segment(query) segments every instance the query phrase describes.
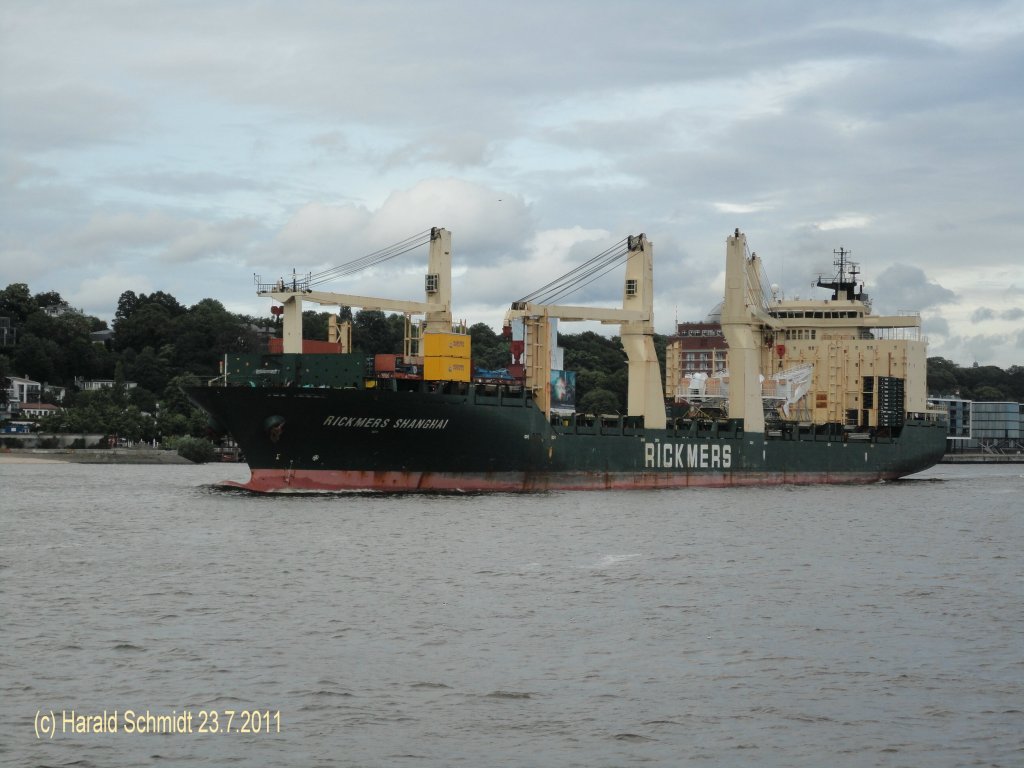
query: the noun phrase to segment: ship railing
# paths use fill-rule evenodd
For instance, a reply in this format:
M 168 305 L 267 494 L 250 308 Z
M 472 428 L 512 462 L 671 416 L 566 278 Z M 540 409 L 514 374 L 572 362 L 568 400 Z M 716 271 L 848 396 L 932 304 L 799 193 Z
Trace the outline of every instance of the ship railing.
M 911 327 L 876 327 L 871 330 L 871 337 L 879 340 L 900 341 L 923 341 L 927 342 L 927 338 L 921 334 L 921 330 L 919 326 Z
M 281 277 L 276 281 L 272 282 L 264 282 L 259 274 L 254 274 L 254 280 L 258 294 L 277 292 L 309 292 L 311 289 L 311 274 L 300 277 L 294 274 L 288 279 Z
M 633 435 L 640 433 L 644 430 L 644 420 L 642 416 L 632 416 L 620 414 L 601 414 L 577 412 L 573 413 L 553 413 L 549 422 L 560 434 Z
M 944 409 L 930 409 L 924 412 L 907 412 L 906 415 L 907 420 L 913 420 L 937 423 L 943 423 L 948 422 L 948 412 Z
M 713 437 L 730 439 L 742 437 L 743 431 L 741 420 L 715 416 L 698 412 L 684 416 L 672 418 L 667 425 L 674 437 Z
M 473 383 L 472 390 L 474 402 L 483 405 L 504 406 L 525 407 L 532 401 L 530 391 L 520 384 L 498 383 L 482 383 L 478 381 Z

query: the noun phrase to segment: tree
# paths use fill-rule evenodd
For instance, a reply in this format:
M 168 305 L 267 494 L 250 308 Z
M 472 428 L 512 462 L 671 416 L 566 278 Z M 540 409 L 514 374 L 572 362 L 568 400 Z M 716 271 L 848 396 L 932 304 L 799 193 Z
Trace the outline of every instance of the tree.
M 59 367 L 61 384 L 70 385 L 74 380 L 76 376 L 89 379 L 103 376 L 102 369 L 106 351 L 99 345 L 93 343 L 83 336 L 69 340 L 63 347 L 62 365 Z
M 568 335 L 559 334 L 559 343 L 564 349 L 564 364 L 566 369 L 577 371 L 577 401 L 582 409 L 588 402 L 587 398 L 592 392 L 606 412 L 625 412 L 627 403 L 628 373 L 626 356 L 617 337 L 609 339 L 591 331 Z M 617 403 L 612 408 L 603 395 L 598 396 L 598 392 L 610 393 Z
M 110 389 L 112 401 L 119 406 L 124 403 L 126 399 L 126 378 L 124 370 L 124 361 L 118 361 L 115 366 L 113 385 Z
M 599 389 L 608 389 L 607 383 L 608 375 L 603 371 L 587 368 L 576 370 L 576 388 L 577 398 L 580 400 L 589 392 Z
M 157 291 L 148 295 L 140 295 L 140 302 L 149 305 L 153 305 L 160 306 L 167 310 L 168 314 L 173 317 L 184 314 L 186 310 L 184 306 L 180 304 L 173 295 L 161 291 Z
M 1005 398 L 1001 389 L 988 385 L 984 385 L 977 388 L 974 393 L 974 399 L 980 401 L 987 401 L 994 402 L 1003 401 Z
M 993 366 L 980 366 L 976 364 L 968 368 L 960 368 L 958 372 L 958 379 L 961 383 L 961 394 L 968 399 L 989 399 L 1002 400 L 1006 398 L 1002 390 L 1007 381 L 1006 373 L 997 367 Z M 985 390 L 987 393 L 984 398 L 978 395 L 981 390 Z
M 49 291 L 37 294 L 33 298 L 36 307 L 43 309 L 50 307 L 59 307 L 65 303 L 59 292 L 53 291 Z
M 406 333 L 406 319 L 405 315 L 394 313 L 387 316 L 386 320 L 390 331 L 390 337 L 396 353 L 404 352 L 404 348 Z
M 45 430 L 57 432 L 97 432 L 105 434 L 114 434 L 135 441 L 152 439 L 156 432 L 156 424 L 153 418 L 143 413 L 136 405 L 125 405 L 123 398 L 119 399 L 114 389 L 109 388 L 93 391 L 81 392 L 75 397 L 73 406 L 42 420 L 41 424 Z
M 118 436 L 135 442 L 144 440 L 148 441 L 153 439 L 156 434 L 156 426 L 155 421 L 152 417 L 142 413 L 137 406 L 128 405 L 128 406 L 112 411 L 107 418 L 108 430 Z
M 39 311 L 35 311 L 28 316 L 21 324 L 20 329 L 20 334 L 23 338 L 28 335 L 33 335 L 45 339 L 52 339 L 56 341 L 55 337 L 57 332 L 57 328 L 56 319 L 51 317 L 44 312 Z
M 1007 385 L 1011 399 L 1018 402 L 1024 402 L 1024 366 L 1019 366 L 1015 365 L 1010 367 L 1007 371 L 1008 383 Z
M 595 389 L 583 396 L 577 405 L 577 410 L 588 413 L 604 414 L 605 413 L 620 413 L 620 408 L 619 399 L 615 393 L 605 389 Z
M 206 431 L 207 416 L 202 410 L 195 406 L 184 391 L 184 387 L 197 385 L 200 380 L 195 374 L 185 373 L 172 378 L 162 393 L 160 416 L 163 435 L 176 434 L 187 434 L 201 435 Z
M 389 353 L 398 354 L 402 352 L 403 342 L 403 331 L 397 330 L 396 318 L 404 325 L 404 318 L 400 315 L 393 315 L 390 322 L 380 310 L 362 310 L 356 313 L 353 322 L 353 345 L 367 355 Z
M 115 349 L 121 353 L 128 349 L 140 350 L 147 346 L 158 348 L 171 341 L 171 314 L 162 304 L 142 304 L 129 316 L 115 320 Z
M 123 292 L 119 298 L 115 315 L 115 325 L 118 320 L 122 320 L 131 316 L 135 311 L 139 304 L 139 298 L 135 292 L 130 290 Z
M 210 441 L 202 438 L 189 437 L 181 439 L 177 443 L 177 454 L 195 463 L 205 463 L 215 460 L 217 456 L 217 449 Z
M 15 283 L 7 286 L 0 294 L 0 316 L 9 317 L 13 325 L 20 326 L 37 307 L 26 283 Z
M 607 378 L 607 389 L 616 395 L 619 404 L 618 411 L 625 413 L 627 410 L 628 398 L 629 378 L 628 365 L 622 365 L 611 371 Z
M 156 395 L 149 390 L 142 387 L 135 387 L 128 391 L 128 403 L 142 412 L 150 415 L 154 414 L 158 411 Z
M 218 371 L 218 364 L 224 353 L 256 350 L 255 334 L 234 315 L 228 312 L 218 300 L 204 299 L 171 321 L 170 342 L 165 355 L 173 372 L 192 372 L 208 376 Z
M 5 355 L 0 355 L 0 406 L 6 405 L 8 401 L 8 390 L 10 385 L 11 367 L 11 359 Z
M 1024 370 L 1017 366 L 1012 366 L 1005 371 L 995 366 L 982 366 L 975 362 L 969 367 L 960 366 L 944 358 L 932 357 L 927 360 L 928 389 L 929 394 L 935 396 L 956 395 L 969 400 L 1024 401 Z
M 91 377 L 98 366 L 96 346 L 89 339 L 91 325 L 90 318 L 71 312 L 55 318 L 41 311 L 36 311 L 28 317 L 22 326 L 22 342 L 31 337 L 45 340 L 49 362 L 44 373 L 40 371 L 32 376 L 48 382 L 69 385 L 76 376 Z
M 571 335 L 559 334 L 559 343 L 565 351 L 565 368 L 571 370 L 590 369 L 610 371 L 624 364 L 626 357 L 618 339 L 609 339 L 591 331 L 587 331 L 579 334 Z
M 933 357 L 927 359 L 927 389 L 929 393 L 936 395 L 953 395 L 958 389 L 956 374 L 956 365 L 947 359 L 940 357 Z
M 14 353 L 14 363 L 17 374 L 43 382 L 55 382 L 56 374 L 55 362 L 62 356 L 60 346 L 49 338 L 41 338 L 33 334 L 25 334 L 19 341 Z
M 471 339 L 473 364 L 478 367 L 489 370 L 495 370 L 507 367 L 510 361 L 510 346 L 509 341 L 495 333 L 490 326 L 484 323 L 477 323 L 468 328 Z
M 127 367 L 126 374 L 128 379 L 137 383 L 139 387 L 155 392 L 163 390 L 169 378 L 169 367 L 166 359 L 157 354 L 153 347 L 147 346 L 137 355 L 132 363 Z
M 328 330 L 329 318 L 331 313 L 324 311 L 319 312 L 311 310 L 305 310 L 302 315 L 302 339 L 325 341 L 328 339 Z

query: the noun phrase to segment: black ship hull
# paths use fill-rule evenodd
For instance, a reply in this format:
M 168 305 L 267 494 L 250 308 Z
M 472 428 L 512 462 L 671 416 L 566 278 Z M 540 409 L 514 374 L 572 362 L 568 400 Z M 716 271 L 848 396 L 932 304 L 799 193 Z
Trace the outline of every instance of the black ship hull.
M 209 413 L 217 426 L 234 437 L 251 469 L 251 479 L 241 487 L 260 492 L 363 491 L 406 492 L 459 492 L 661 488 L 824 483 L 866 483 L 903 477 L 933 466 L 944 454 L 946 430 L 942 424 L 911 417 L 897 430 L 858 434 L 832 429 L 800 429 L 794 425 L 762 433 L 745 433 L 739 420 L 705 421 L 674 419 L 666 429 L 645 429 L 636 419 L 576 416 L 547 419 L 528 396 L 469 386 L 462 393 L 299 387 L 194 387 L 188 395 Z

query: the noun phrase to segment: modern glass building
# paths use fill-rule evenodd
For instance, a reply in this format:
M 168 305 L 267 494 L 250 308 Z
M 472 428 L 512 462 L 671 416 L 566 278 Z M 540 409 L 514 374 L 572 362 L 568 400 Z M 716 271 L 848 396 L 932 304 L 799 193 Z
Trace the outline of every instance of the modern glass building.
M 929 398 L 929 405 L 947 411 L 949 425 L 948 448 L 950 452 L 974 451 L 1009 452 L 1024 451 L 1024 404 L 1013 402 L 970 401 L 957 398 Z
M 1003 442 L 1021 442 L 1021 405 L 1014 402 L 977 402 L 973 403 L 971 415 L 971 437 L 983 444 L 991 444 Z

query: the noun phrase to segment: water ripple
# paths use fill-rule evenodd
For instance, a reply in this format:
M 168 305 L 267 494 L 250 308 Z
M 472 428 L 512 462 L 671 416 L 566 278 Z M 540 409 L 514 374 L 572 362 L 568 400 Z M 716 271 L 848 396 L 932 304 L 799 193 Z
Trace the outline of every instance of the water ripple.
M 9 727 L 0 749 L 0 763 L 14 766 L 255 765 L 582 766 L 605 765 L 1021 765 L 1024 611 L 1019 611 L 1024 518 L 1009 501 L 1020 496 L 1019 468 L 938 467 L 929 479 L 848 489 L 788 488 L 501 496 L 307 495 L 272 499 L 214 485 L 223 478 L 244 479 L 245 467 L 123 467 L 99 465 L 0 465 L 0 487 L 20 489 L 16 506 L 0 493 L 0 705 Z M 280 719 L 280 732 L 220 735 L 58 734 L 52 741 L 35 739 L 37 713 L 127 711 L 160 713 L 212 711 Z

